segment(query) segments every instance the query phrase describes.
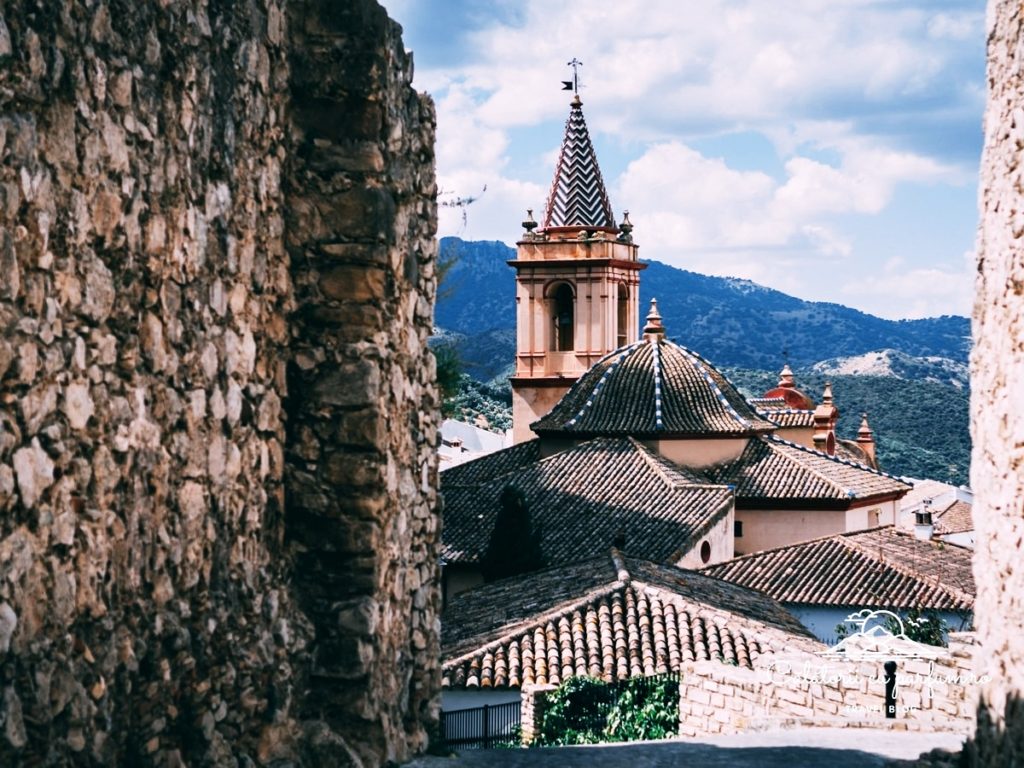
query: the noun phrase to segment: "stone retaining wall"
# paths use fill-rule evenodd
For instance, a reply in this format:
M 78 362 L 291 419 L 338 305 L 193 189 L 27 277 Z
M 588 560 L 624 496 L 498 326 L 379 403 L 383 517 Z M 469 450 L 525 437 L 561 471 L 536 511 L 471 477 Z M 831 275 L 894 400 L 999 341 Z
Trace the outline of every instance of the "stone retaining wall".
M 842 727 L 889 727 L 918 730 L 968 730 L 974 714 L 979 687 L 974 678 L 973 637 L 963 634 L 952 634 L 948 656 L 937 660 L 907 659 L 897 660 L 897 720 L 886 720 L 883 713 L 885 690 L 884 659 L 865 661 L 837 661 L 816 656 L 771 654 L 758 658 L 755 669 L 736 668 L 711 661 L 690 663 L 684 670 L 680 690 L 680 734 L 688 737 L 791 725 Z

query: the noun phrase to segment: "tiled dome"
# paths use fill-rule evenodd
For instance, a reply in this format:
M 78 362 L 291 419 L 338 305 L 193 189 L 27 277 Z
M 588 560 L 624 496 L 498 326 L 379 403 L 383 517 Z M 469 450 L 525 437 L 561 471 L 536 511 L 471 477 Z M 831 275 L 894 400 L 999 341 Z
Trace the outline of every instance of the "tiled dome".
M 746 436 L 773 431 L 777 427 L 759 415 L 727 379 L 710 363 L 692 351 L 666 339 L 655 307 L 641 340 L 610 353 L 579 379 L 548 415 L 531 425 L 531 429 L 539 435 L 558 433 L 584 436 L 607 435 L 628 435 L 636 437 L 715 437 Z

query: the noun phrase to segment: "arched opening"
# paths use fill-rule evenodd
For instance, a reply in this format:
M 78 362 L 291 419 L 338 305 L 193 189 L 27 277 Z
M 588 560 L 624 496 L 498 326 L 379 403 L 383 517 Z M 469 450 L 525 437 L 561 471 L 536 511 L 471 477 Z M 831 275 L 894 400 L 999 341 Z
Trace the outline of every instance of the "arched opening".
M 710 561 L 712 552 L 711 546 L 708 541 L 704 541 L 701 545 L 700 550 L 700 556 L 702 564 L 706 564 Z
M 554 288 L 551 296 L 552 316 L 552 341 L 551 348 L 555 351 L 574 351 L 574 297 L 572 289 L 568 283 L 560 283 Z
M 617 287 L 617 321 L 616 326 L 617 330 L 616 343 L 616 348 L 626 346 L 628 335 L 629 296 L 628 289 L 625 285 L 620 283 Z
M 830 431 L 827 436 L 826 443 L 826 453 L 831 456 L 835 455 L 835 437 L 834 432 Z

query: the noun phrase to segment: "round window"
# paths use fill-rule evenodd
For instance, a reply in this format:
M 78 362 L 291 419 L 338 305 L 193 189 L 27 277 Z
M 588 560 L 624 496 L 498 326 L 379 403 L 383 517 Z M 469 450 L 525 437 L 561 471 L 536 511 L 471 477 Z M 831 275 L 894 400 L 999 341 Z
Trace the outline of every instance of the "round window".
M 706 564 L 710 561 L 711 557 L 711 546 L 708 541 L 704 541 L 701 545 L 700 551 L 700 555 L 702 563 Z

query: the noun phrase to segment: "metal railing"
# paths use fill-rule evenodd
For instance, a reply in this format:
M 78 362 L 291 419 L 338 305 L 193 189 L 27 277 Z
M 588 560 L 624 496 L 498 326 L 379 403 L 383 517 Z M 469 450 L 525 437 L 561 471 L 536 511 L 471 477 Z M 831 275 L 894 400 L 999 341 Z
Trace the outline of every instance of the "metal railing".
M 453 749 L 489 749 L 497 747 L 511 747 L 519 745 L 521 717 L 519 701 L 504 704 L 486 705 L 481 707 L 441 712 L 441 729 L 446 745 Z

